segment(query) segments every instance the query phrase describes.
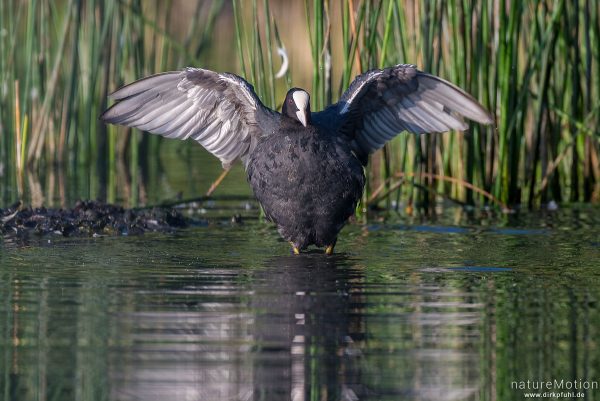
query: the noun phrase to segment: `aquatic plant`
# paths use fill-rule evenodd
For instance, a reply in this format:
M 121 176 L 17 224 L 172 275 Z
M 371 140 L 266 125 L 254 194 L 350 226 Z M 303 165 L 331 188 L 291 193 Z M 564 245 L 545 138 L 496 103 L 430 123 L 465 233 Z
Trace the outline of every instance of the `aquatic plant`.
M 589 0 L 535 0 L 530 2 L 351 0 L 328 1 L 308 0 L 294 6 L 271 0 L 197 2 L 176 8 L 172 2 L 129 0 L 5 1 L 0 2 L 0 179 L 1 186 L 22 188 L 27 174 L 59 165 L 106 183 L 108 201 L 116 197 L 118 162 L 124 159 L 132 179 L 130 202 L 136 204 L 139 171 L 158 150 L 162 140 L 153 136 L 121 133 L 98 122 L 97 117 L 107 103 L 107 94 L 121 84 L 149 74 L 190 65 L 233 71 L 232 56 L 236 47 L 240 73 L 252 82 L 265 103 L 275 107 L 289 85 L 308 86 L 315 110 L 335 100 L 357 73 L 371 69 L 409 61 L 466 89 L 494 113 L 498 124 L 494 129 L 474 125 L 469 132 L 417 136 L 402 134 L 373 156 L 364 203 L 392 206 L 432 205 L 439 195 L 462 203 L 536 206 L 550 202 L 598 201 L 600 197 L 600 138 L 598 122 L 600 83 L 600 4 Z M 283 79 L 277 79 L 278 49 L 286 48 L 291 64 Z M 97 180 L 85 180 L 90 198 L 98 196 Z M 309 53 L 300 54 L 309 42 Z

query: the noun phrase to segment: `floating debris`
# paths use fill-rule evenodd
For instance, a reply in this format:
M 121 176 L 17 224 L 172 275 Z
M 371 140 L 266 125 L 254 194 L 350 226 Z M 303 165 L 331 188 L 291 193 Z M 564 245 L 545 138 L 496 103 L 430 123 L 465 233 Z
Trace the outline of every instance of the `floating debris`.
M 55 209 L 23 207 L 19 202 L 6 209 L 0 209 L 0 233 L 4 236 L 14 236 L 21 237 L 31 235 L 61 235 L 67 237 L 83 236 L 92 237 L 107 235 L 130 235 L 141 234 L 145 232 L 167 232 L 199 223 L 184 216 L 177 210 L 167 207 L 156 207 L 145 209 L 126 209 L 122 207 L 97 201 L 78 201 L 73 209 Z

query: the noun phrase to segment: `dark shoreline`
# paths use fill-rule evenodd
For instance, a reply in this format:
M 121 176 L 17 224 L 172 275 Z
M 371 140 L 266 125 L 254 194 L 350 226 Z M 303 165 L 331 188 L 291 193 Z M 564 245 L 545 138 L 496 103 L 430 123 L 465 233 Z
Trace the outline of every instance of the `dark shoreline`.
M 183 215 L 175 209 L 170 207 L 155 207 L 144 209 L 127 209 L 120 206 L 89 200 L 79 200 L 71 209 L 54 209 L 42 207 L 38 208 L 24 207 L 20 201 L 5 209 L 0 209 L 0 235 L 20 237 L 32 235 L 41 236 L 53 234 L 65 237 L 79 237 L 131 235 L 138 235 L 147 232 L 168 232 L 194 225 L 198 223 Z

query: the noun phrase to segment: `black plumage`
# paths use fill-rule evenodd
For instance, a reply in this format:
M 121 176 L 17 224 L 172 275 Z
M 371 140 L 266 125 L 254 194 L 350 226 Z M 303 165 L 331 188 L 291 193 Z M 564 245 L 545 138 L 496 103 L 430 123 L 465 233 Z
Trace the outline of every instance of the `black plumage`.
M 420 133 L 467 129 L 462 116 L 484 124 L 491 124 L 493 120 L 488 112 L 474 99 L 459 88 L 435 76 L 421 72 L 411 65 L 399 65 L 381 70 L 372 70 L 357 77 L 337 103 L 320 112 L 310 112 L 309 94 L 296 87 L 287 92 L 281 114 L 264 106 L 255 94 L 251 85 L 237 75 L 194 68 L 160 74 L 139 80 L 118 90 L 111 95 L 117 102 L 100 117 L 104 121 L 133 127 L 172 138 L 184 139 L 193 138 L 221 160 L 226 169 L 237 159 L 241 159 L 246 169 L 249 182 L 267 217 L 276 224 L 282 237 L 291 243 L 296 253 L 309 246 L 327 247 L 326 253 L 332 253 L 339 232 L 354 211 L 363 191 L 364 177 L 362 165 L 366 164 L 369 154 L 380 148 L 401 131 Z
M 322 247 L 334 245 L 338 233 L 354 211 L 363 191 L 364 177 L 362 165 L 353 155 L 347 141 L 339 137 L 312 125 L 306 127 L 292 119 L 282 118 L 279 133 L 268 137 L 258 143 L 248 160 L 247 173 L 249 182 L 268 219 L 276 223 L 282 237 L 291 242 L 296 249 L 303 249 L 312 244 Z

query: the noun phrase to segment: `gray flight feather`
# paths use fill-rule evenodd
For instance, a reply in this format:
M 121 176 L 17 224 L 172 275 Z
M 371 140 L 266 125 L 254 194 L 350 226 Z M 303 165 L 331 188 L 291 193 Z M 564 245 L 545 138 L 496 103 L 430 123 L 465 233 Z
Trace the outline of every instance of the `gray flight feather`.
M 406 131 L 419 134 L 424 133 L 443 132 L 451 130 L 466 130 L 469 126 L 463 121 L 463 117 L 484 124 L 493 124 L 493 118 L 472 96 L 456 86 L 438 77 L 419 71 L 412 65 L 401 64 L 386 69 L 369 71 L 356 77 L 337 103 L 320 112 L 312 113 L 312 120 L 330 130 L 347 136 L 351 142 L 355 151 L 362 157 L 380 148 L 388 141 L 401 132 Z
M 187 68 L 182 71 L 167 72 L 144 78 L 118 89 L 110 96 L 117 102 L 100 117 L 105 122 L 133 127 L 169 138 L 186 139 L 191 138 L 195 140 L 220 159 L 225 169 L 238 158 L 244 161 L 260 136 L 266 135 L 273 131 L 275 117 L 277 113 L 265 107 L 254 92 L 253 87 L 241 77 L 227 73 L 220 73 L 198 68 Z

